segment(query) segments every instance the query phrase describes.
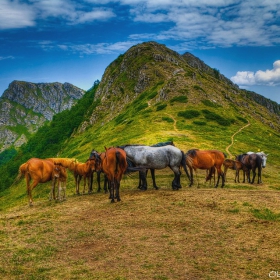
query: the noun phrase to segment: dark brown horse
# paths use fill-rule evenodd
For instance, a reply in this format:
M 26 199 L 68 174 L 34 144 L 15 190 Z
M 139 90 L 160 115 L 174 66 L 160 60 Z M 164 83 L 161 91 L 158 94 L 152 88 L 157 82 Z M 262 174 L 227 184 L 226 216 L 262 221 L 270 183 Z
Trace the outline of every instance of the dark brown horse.
M 243 154 L 236 156 L 236 160 L 240 161 L 247 169 L 246 171 L 248 183 L 252 183 L 253 185 L 256 175 L 256 170 L 258 170 L 258 184 L 263 182 L 261 180 L 261 175 L 263 164 L 263 160 L 261 156 L 257 154 L 253 153 L 254 154 Z M 252 182 L 250 179 L 250 171 L 251 169 L 253 173 Z M 243 182 L 244 183 L 245 181 L 245 175 L 244 173 Z
M 216 150 L 205 150 L 191 149 L 193 150 L 189 150 L 186 154 L 186 163 L 187 165 L 190 169 L 190 181 L 191 181 L 189 186 L 193 186 L 193 170 L 199 169 L 210 170 L 210 172 L 207 178 L 206 177 L 206 181 L 210 180 L 216 168 L 218 174 L 218 178 L 217 182 L 215 186 L 217 189 L 219 182 L 221 176 L 222 180 L 222 184 L 221 187 L 225 186 L 224 185 L 225 180 L 224 178 L 224 174 L 221 168 L 225 158 L 225 154 L 223 152 Z
M 51 181 L 53 185 L 55 183 L 53 175 L 54 163 L 53 161 L 36 158 L 31 158 L 25 163 L 20 166 L 19 171 L 19 177 L 25 176 L 26 181 L 27 191 L 29 199 L 29 205 L 32 206 L 33 204 L 32 194 L 32 190 L 40 183 L 45 183 Z
M 111 199 L 112 204 L 113 203 L 115 198 L 119 201 L 121 200 L 119 194 L 120 182 L 124 173 L 126 172 L 127 168 L 126 154 L 124 150 L 120 149 L 121 148 L 110 147 L 109 149 L 105 148 L 106 150 L 101 166 L 102 166 L 102 170 L 108 178 L 110 194 L 109 199 Z

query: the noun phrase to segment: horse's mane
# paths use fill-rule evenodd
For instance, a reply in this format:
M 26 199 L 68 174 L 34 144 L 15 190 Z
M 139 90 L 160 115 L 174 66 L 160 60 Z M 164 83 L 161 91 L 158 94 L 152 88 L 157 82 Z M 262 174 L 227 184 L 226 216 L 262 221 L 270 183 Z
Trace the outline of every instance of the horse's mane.
M 199 149 L 192 149 L 188 151 L 187 150 L 186 156 L 189 157 L 190 156 L 191 157 L 195 157 L 197 153 L 198 150 L 199 152 Z
M 166 142 L 160 142 L 156 144 L 152 145 L 149 146 L 151 147 L 160 147 L 170 145 L 175 146 L 173 142 L 174 141 L 168 141 Z M 138 144 L 125 144 L 127 145 L 116 146 L 119 148 L 124 149 L 129 146 L 148 146 L 150 145 Z
M 68 168 L 73 164 L 79 163 L 78 162 L 78 160 L 74 158 L 47 158 L 47 160 L 50 160 L 57 164 L 59 163 L 60 164 L 64 166 L 64 167 L 68 167 Z
M 170 145 L 175 146 L 173 142 L 174 141 L 168 141 L 166 142 L 160 142 L 156 144 L 152 145 L 150 146 L 152 147 L 160 147 Z

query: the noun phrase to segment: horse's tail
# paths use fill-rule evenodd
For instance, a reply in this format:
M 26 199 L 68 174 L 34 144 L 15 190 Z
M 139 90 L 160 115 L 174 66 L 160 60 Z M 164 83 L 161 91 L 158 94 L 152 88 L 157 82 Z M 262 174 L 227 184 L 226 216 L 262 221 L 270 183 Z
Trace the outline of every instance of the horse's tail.
M 119 173 L 118 172 L 118 170 L 120 162 L 120 152 L 118 151 L 116 151 L 116 161 L 115 170 L 115 174 Z
M 183 166 L 183 168 L 189 180 L 191 180 L 190 177 L 188 170 L 187 171 L 186 157 L 183 151 L 181 151 L 182 157 L 181 162 L 181 166 Z
M 24 164 L 20 165 L 18 172 L 18 174 L 13 183 L 14 184 L 18 182 L 23 178 L 23 175 L 24 177 L 27 171 L 28 164 L 26 163 L 22 163 Z

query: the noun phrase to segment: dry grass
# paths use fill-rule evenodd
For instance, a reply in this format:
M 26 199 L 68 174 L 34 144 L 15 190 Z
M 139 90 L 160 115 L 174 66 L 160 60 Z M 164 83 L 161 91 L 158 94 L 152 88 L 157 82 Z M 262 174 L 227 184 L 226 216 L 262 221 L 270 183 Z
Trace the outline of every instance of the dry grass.
M 279 191 L 266 185 L 229 184 L 223 189 L 206 186 L 187 188 L 187 182 L 183 177 L 182 182 L 184 187 L 178 191 L 171 191 L 171 177 L 165 171 L 157 172 L 157 181 L 161 188 L 157 191 L 150 188 L 147 192 L 136 191 L 137 176 L 123 180 L 120 203 L 111 204 L 105 194 L 97 194 L 80 196 L 70 195 L 64 203 L 50 202 L 45 198 L 35 200 L 35 207 L 30 207 L 25 203 L 1 212 L 0 220 L 1 254 L 0 269 L 1 279 L 139 279 L 267 279 L 270 271 L 280 269 L 279 237 L 280 223 Z M 205 174 L 200 172 L 201 178 Z M 68 194 L 73 190 L 68 189 Z

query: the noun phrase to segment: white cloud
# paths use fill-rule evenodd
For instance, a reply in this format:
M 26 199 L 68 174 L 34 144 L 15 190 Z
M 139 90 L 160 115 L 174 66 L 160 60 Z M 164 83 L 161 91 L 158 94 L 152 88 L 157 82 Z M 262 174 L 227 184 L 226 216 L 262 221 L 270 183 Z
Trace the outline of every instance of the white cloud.
M 30 9 L 28 5 L 21 3 L 20 2 L 16 0 L 17 1 L 2 0 L 0 6 L 0 29 L 10 29 L 19 28 L 30 27 L 35 25 L 35 18 L 36 14 L 35 14 L 34 10 Z
M 128 41 L 124 42 L 118 42 L 110 44 L 109 43 L 89 44 L 82 44 L 78 45 L 68 44 L 62 44 L 58 45 L 58 48 L 65 51 L 69 51 L 73 52 L 78 53 L 81 55 L 100 54 L 105 54 L 122 53 L 126 51 L 132 46 L 138 43 L 140 43 L 136 41 Z M 48 46 L 50 48 L 53 46 Z M 54 46 L 55 44 L 52 45 Z
M 10 59 L 14 59 L 14 57 L 12 56 L 4 56 L 6 57 L 0 56 L 0 61 L 3 60 Z
M 269 86 L 273 86 L 280 85 L 280 60 L 278 60 L 273 63 L 273 69 L 271 70 L 267 70 L 265 71 L 259 70 L 255 73 L 250 71 L 238 71 L 236 75 L 232 77 L 231 78 L 232 81 L 237 84 L 241 86 L 263 85 Z

